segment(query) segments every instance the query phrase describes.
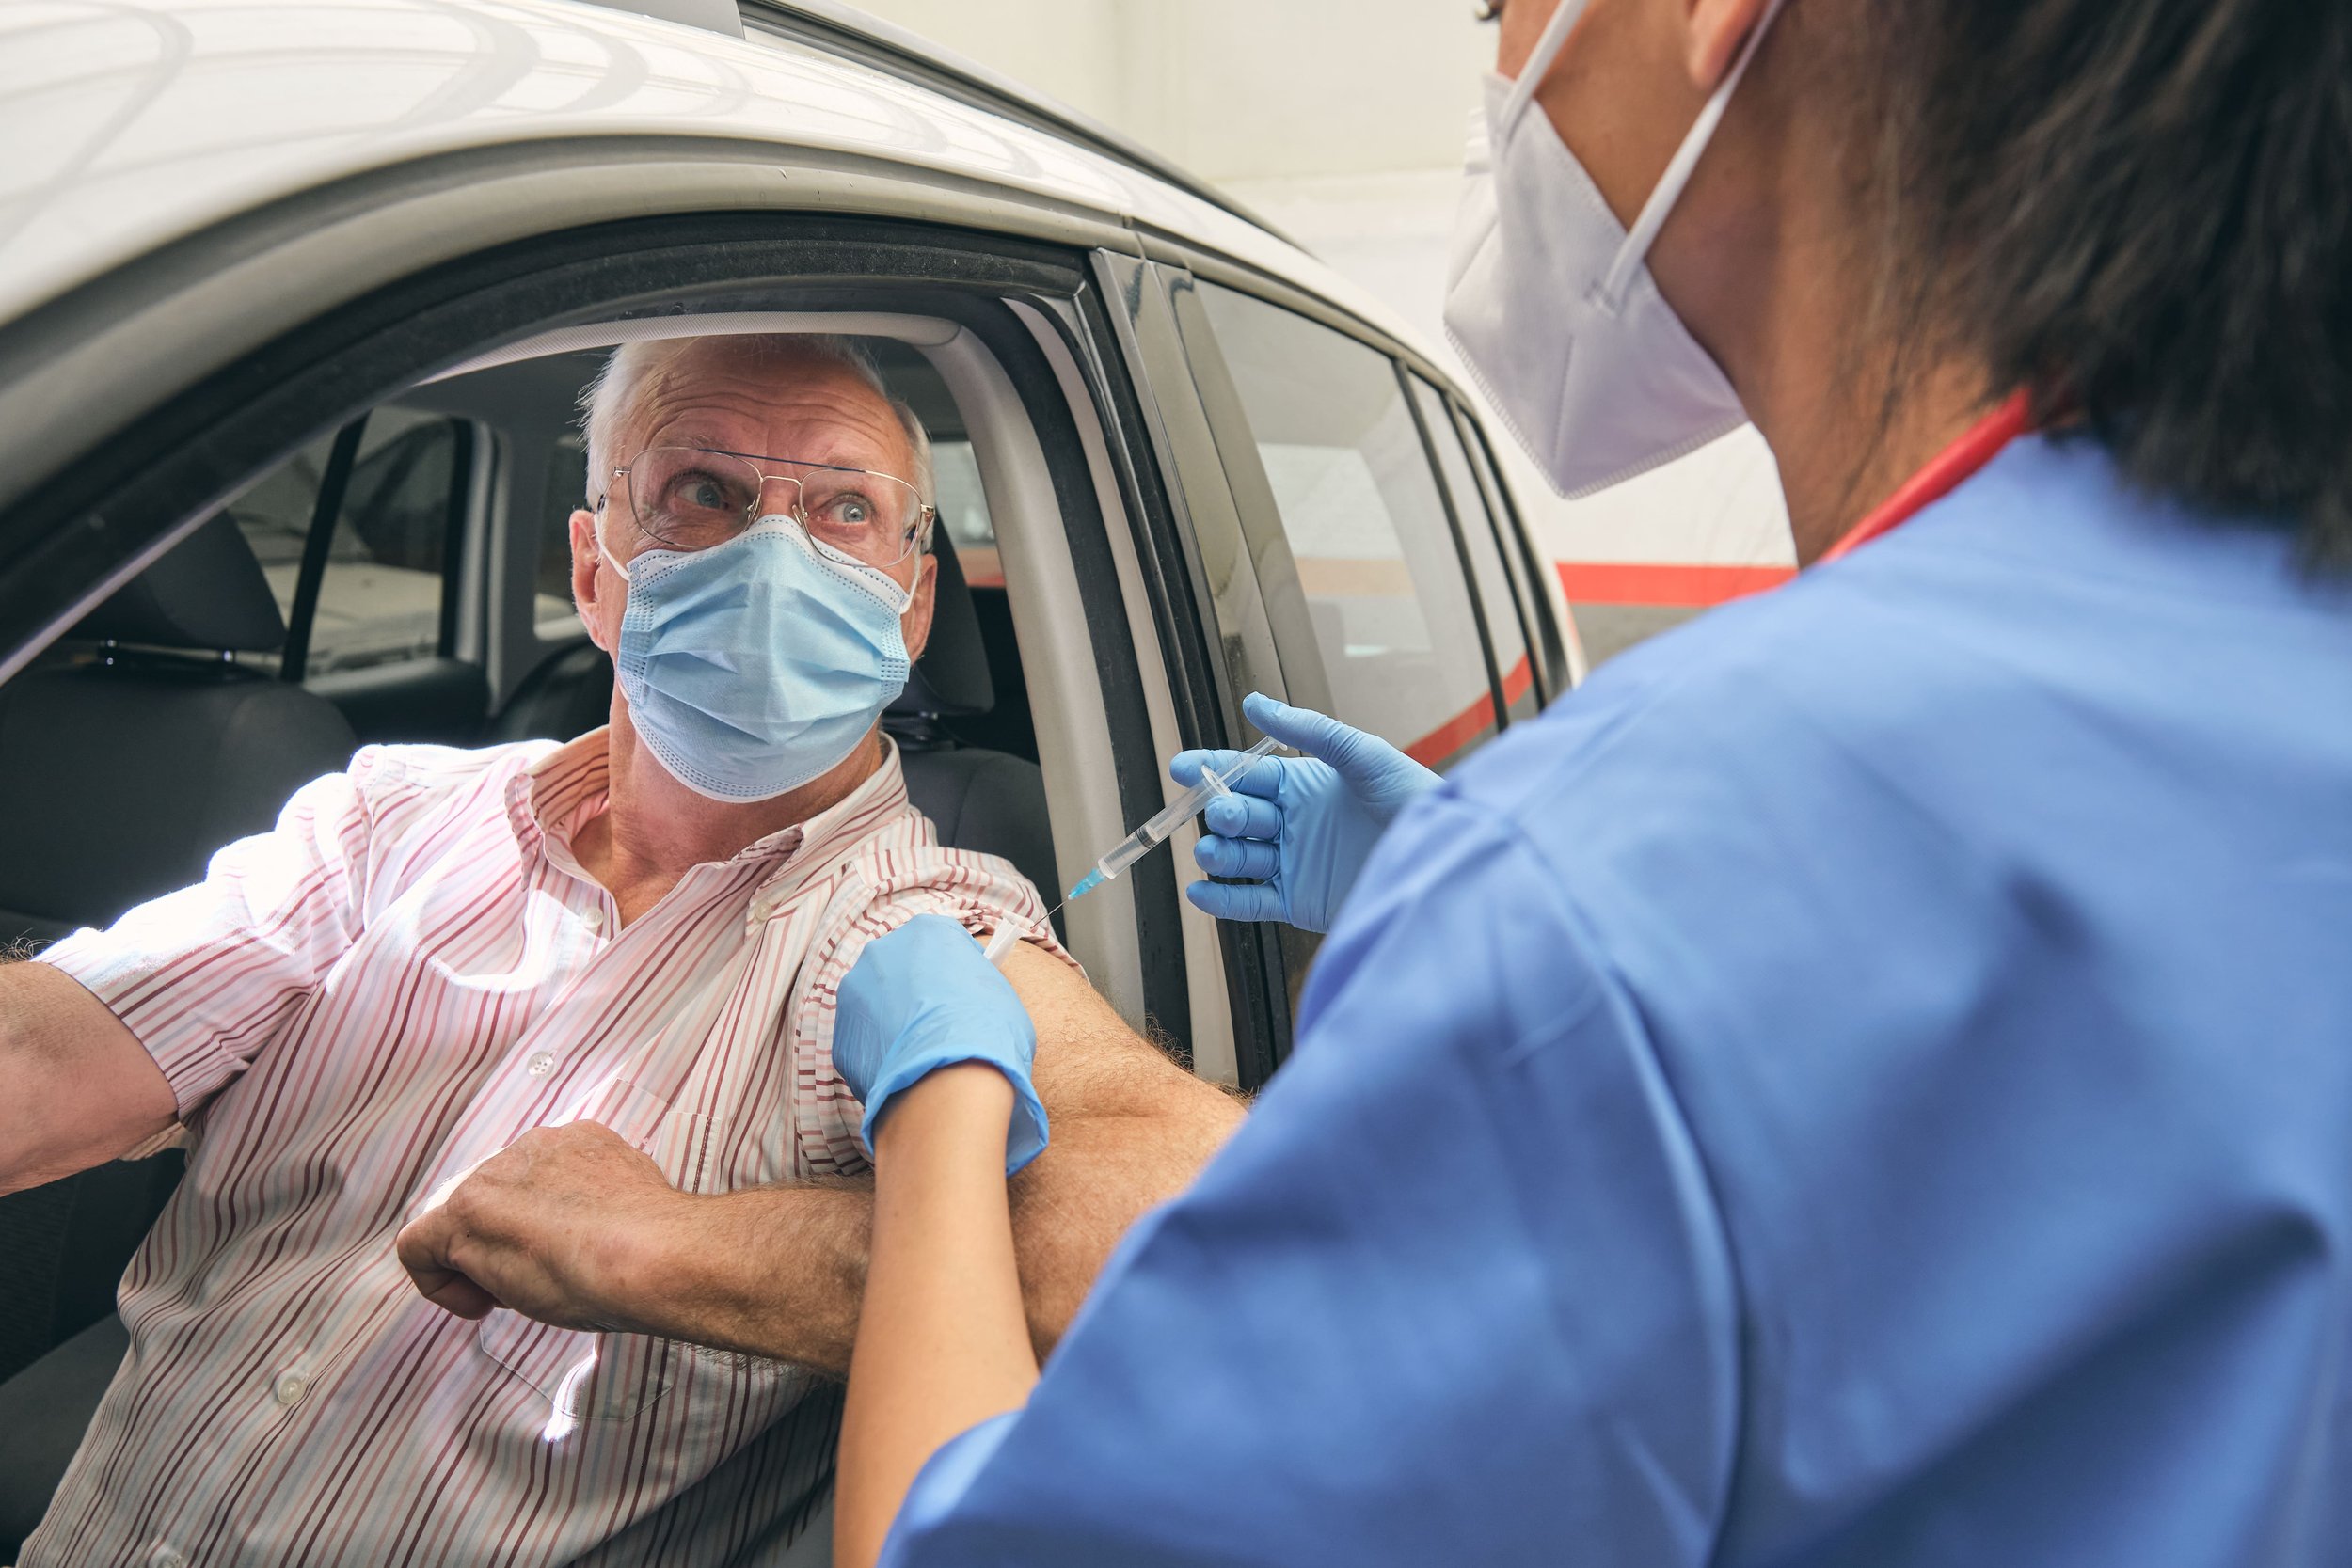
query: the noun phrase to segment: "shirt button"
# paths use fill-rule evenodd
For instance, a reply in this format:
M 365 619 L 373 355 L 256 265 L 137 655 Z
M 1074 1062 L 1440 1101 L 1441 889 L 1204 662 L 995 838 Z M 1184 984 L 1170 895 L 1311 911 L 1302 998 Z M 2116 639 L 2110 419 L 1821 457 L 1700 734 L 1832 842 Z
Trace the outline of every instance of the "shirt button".
M 592 932 L 601 932 L 606 923 L 606 916 L 601 909 L 594 909 L 585 912 L 582 918 L 585 927 Z
M 158 1544 L 150 1555 L 148 1561 L 150 1568 L 186 1568 L 187 1560 L 185 1557 L 167 1545 Z
M 525 1066 L 526 1073 L 536 1078 L 543 1078 L 550 1074 L 557 1063 L 553 1053 L 540 1050 L 528 1057 Z
M 279 1405 L 290 1407 L 300 1402 L 308 1392 L 307 1380 L 295 1373 L 281 1373 L 275 1381 L 272 1386 L 273 1397 Z

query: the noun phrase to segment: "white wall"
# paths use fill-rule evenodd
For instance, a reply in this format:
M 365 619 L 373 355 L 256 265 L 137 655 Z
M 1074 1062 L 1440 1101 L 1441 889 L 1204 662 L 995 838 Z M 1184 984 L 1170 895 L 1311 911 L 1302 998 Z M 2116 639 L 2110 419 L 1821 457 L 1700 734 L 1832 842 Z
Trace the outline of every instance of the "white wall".
M 1470 19 L 1469 0 L 879 0 L 867 8 L 1115 125 L 1200 176 L 1219 181 L 1452 167 L 1459 159 L 1467 114 L 1475 103 L 1477 74 L 1491 56 L 1491 34 Z
M 1492 30 L 1472 21 L 1470 0 L 869 0 L 867 8 L 1107 122 L 1230 191 L 1420 327 L 1424 346 L 1459 370 L 1441 331 L 1440 307 L 1466 131 L 1494 47 Z M 1744 431 L 1660 472 L 1580 503 L 1559 501 L 1531 464 L 1512 452 L 1512 485 L 1560 560 L 1784 565 L 1793 560 L 1770 453 Z

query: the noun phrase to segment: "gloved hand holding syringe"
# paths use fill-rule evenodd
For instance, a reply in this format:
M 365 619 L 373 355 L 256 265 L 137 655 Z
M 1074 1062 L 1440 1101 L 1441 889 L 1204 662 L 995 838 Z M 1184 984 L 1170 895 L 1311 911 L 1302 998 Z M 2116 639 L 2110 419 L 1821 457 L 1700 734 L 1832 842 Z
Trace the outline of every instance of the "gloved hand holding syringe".
M 1045 918 L 1071 901 L 1119 877 L 1128 866 L 1165 841 L 1184 823 L 1201 811 L 1211 800 L 1223 794 L 1280 744 L 1273 736 L 1265 736 L 1243 752 L 1221 772 L 1203 768 L 1199 782 L 1182 790 L 1176 798 L 1103 856 Z M 998 926 L 986 946 L 986 956 L 992 962 L 1000 961 L 1031 927 L 1027 925 L 1009 920 Z

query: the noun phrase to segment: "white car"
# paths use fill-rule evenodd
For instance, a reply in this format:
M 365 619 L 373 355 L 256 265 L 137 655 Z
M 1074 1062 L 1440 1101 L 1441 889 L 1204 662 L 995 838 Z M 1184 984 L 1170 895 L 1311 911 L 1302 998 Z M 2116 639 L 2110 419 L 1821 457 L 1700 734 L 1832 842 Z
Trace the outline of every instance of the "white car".
M 1557 580 L 1515 511 L 1473 408 L 1391 315 L 1249 214 L 1110 133 L 862 15 L 827 4 L 670 0 L 671 21 L 559 0 L 17 1 L 0 21 L 0 941 L 36 943 L 198 878 L 212 848 L 268 823 L 290 792 L 366 741 L 566 736 L 603 721 L 612 675 L 570 613 L 564 523 L 586 491 L 574 400 L 605 348 L 629 339 L 747 330 L 819 330 L 863 336 L 937 437 L 944 586 L 931 646 L 893 715 L 913 794 L 951 842 L 1005 853 L 1039 882 L 1064 887 L 1163 800 L 1165 759 L 1186 745 L 1242 743 L 1239 698 L 1255 688 L 1329 710 L 1442 767 L 1565 689 L 1573 634 Z M 110 1311 L 116 1281 L 177 1169 L 156 1160 L 115 1165 L 0 1201 L 0 1562 L 34 1521 L 124 1342 Z M 1211 1079 L 1254 1088 L 1280 1063 L 1310 942 L 1275 927 L 1216 927 L 1179 897 L 1191 834 L 1065 912 L 1069 943 L 1117 1006 Z

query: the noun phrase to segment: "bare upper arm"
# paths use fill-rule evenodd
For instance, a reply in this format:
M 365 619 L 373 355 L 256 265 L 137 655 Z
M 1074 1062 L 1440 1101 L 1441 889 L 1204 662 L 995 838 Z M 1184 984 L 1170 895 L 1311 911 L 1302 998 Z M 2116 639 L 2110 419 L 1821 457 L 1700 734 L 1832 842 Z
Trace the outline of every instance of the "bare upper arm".
M 0 964 L 0 1191 L 15 1190 L 59 1178 L 120 1156 L 168 1128 L 177 1116 L 176 1098 L 153 1059 L 136 1038 L 97 997 L 61 971 L 42 962 Z
M 1007 954 L 1002 968 L 1029 1011 L 1040 1039 L 1032 1078 L 1049 1115 L 1057 1117 L 1175 1116 L 1210 1120 L 1221 1129 L 1240 1121 L 1244 1111 L 1237 1099 L 1183 1070 L 1127 1024 L 1075 967 L 1025 941 Z

